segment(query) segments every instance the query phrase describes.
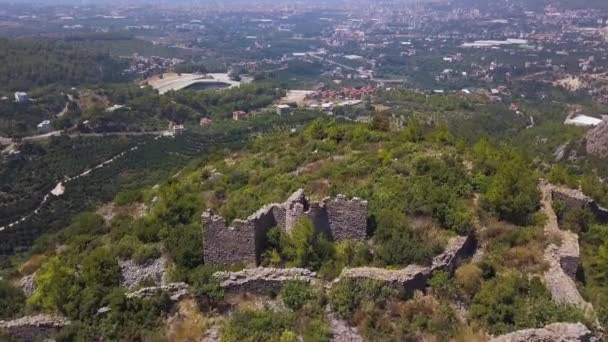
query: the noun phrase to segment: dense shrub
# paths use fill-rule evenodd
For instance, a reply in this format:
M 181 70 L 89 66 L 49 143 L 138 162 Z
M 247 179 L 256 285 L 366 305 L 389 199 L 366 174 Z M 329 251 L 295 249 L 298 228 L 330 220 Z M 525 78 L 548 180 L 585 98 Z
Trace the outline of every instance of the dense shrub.
M 301 309 L 307 302 L 315 298 L 315 292 L 311 288 L 309 284 L 304 282 L 298 281 L 292 281 L 285 284 L 281 290 L 281 298 L 284 304 L 290 309 L 294 311 Z
M 0 279 L 0 319 L 6 319 L 10 318 L 22 310 L 25 304 L 25 297 L 20 289 L 14 287 L 6 281 Z
M 480 290 L 474 297 L 469 314 L 470 318 L 481 323 L 490 333 L 500 334 L 519 329 L 541 327 L 547 324 L 557 322 L 575 322 L 584 321 L 584 314 L 575 308 L 554 303 L 549 293 L 538 277 L 529 278 L 519 273 L 510 272 L 501 275 L 486 282 L 482 285 Z
M 283 312 L 261 311 L 237 311 L 227 323 L 222 334 L 222 340 L 228 342 L 234 342 L 279 341 L 292 335 L 292 324 L 295 317 L 291 314 Z

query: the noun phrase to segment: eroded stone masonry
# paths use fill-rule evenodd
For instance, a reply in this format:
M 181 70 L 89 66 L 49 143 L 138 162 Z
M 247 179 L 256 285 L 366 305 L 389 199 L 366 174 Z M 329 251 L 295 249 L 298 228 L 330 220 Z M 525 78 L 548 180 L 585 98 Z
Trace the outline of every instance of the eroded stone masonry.
M 202 215 L 204 247 L 204 259 L 206 264 L 219 265 L 242 263 L 250 266 L 259 264 L 261 254 L 265 248 L 268 230 L 275 226 L 289 233 L 300 218 L 307 217 L 312 221 L 317 231 L 325 233 L 329 238 L 335 241 L 350 240 L 365 240 L 367 236 L 368 202 L 357 198 L 349 199 L 342 195 L 332 198 L 326 198 L 319 202 L 310 202 L 301 188 L 294 193 L 283 203 L 276 203 L 267 205 L 256 212 L 245 220 L 238 219 L 233 221 L 231 225 L 227 224 L 225 219 L 208 211 Z
M 579 190 L 560 187 L 551 185 L 551 194 L 554 201 L 560 201 L 569 209 L 586 209 L 590 211 L 600 223 L 608 223 L 608 209 L 604 208 L 591 198 L 587 196 Z

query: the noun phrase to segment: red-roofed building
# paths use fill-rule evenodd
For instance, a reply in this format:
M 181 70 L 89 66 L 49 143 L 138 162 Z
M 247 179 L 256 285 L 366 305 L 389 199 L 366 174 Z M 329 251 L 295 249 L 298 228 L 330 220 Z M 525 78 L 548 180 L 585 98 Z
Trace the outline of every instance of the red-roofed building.
M 205 118 L 201 118 L 199 123 L 201 127 L 207 126 L 212 124 L 212 120 L 208 118 L 204 117 Z

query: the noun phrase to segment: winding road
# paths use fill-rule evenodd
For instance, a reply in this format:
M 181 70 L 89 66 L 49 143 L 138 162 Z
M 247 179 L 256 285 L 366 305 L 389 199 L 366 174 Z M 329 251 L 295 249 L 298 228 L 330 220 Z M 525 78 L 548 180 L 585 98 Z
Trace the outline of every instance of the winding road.
M 67 176 L 61 181 L 50 191 L 44 196 L 37 208 L 30 213 L 12 222 L 0 227 L 0 232 L 1 232 L 8 228 L 11 228 L 27 220 L 33 216 L 39 214 L 42 207 L 52 196 L 57 197 L 64 194 L 67 184 L 80 178 L 88 176 L 93 171 L 104 167 L 112 163 L 126 154 L 136 150 L 142 145 L 140 144 L 128 149 L 78 174 L 73 176 Z M 154 140 L 160 139 L 162 135 L 158 135 Z

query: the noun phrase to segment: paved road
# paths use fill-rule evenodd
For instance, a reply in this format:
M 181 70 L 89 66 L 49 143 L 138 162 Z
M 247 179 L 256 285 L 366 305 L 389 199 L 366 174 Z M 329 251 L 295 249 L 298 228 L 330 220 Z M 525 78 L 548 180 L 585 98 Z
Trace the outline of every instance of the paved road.
M 21 138 L 21 141 L 36 141 L 45 140 L 50 138 L 54 136 L 60 136 L 64 135 L 72 138 L 79 137 L 92 137 L 115 136 L 133 136 L 156 135 L 166 135 L 172 132 L 164 130 L 166 131 L 131 132 L 119 132 L 97 133 L 80 133 L 62 134 L 62 131 L 55 131 L 44 134 L 29 136 Z M 0 144 L 5 145 L 9 145 L 13 143 L 13 139 L 4 137 L 0 137 Z

